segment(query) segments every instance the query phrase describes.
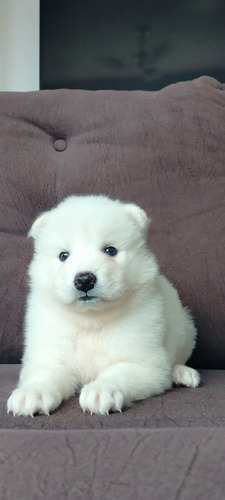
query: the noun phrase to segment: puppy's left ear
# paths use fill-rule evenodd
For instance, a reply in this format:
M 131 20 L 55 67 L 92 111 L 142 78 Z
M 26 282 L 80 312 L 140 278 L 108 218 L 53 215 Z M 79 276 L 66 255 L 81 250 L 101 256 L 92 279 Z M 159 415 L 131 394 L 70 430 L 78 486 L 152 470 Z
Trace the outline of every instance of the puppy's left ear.
M 46 212 L 44 213 L 43 213 L 35 220 L 28 233 L 28 237 L 33 237 L 31 238 L 36 239 L 39 235 L 41 231 L 46 224 L 48 216 L 48 213 Z
M 138 206 L 134 204 L 125 204 L 124 207 L 126 212 L 132 219 L 135 224 L 140 228 L 144 235 L 145 233 L 146 235 L 151 220 L 143 209 Z

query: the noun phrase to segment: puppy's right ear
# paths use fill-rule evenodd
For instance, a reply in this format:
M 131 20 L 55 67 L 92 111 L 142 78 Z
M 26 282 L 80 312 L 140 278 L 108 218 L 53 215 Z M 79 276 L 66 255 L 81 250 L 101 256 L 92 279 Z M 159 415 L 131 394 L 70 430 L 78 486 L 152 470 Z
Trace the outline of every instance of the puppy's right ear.
M 46 224 L 47 219 L 48 217 L 48 213 L 46 212 L 44 213 L 43 213 L 35 220 L 28 233 L 28 237 L 33 237 L 31 238 L 36 239 L 39 235 L 41 231 Z

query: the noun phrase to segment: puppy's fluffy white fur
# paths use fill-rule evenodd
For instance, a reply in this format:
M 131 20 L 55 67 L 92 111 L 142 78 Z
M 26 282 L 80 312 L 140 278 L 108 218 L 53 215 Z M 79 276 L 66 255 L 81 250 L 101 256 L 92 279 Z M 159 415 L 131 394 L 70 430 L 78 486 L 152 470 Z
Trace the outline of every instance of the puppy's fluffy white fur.
M 171 387 L 172 383 L 195 387 L 199 385 L 199 373 L 185 365 L 195 345 L 196 331 L 190 314 L 182 305 L 174 287 L 160 274 L 155 256 L 147 249 L 146 239 L 149 220 L 145 212 L 135 204 L 127 204 L 101 196 L 72 196 L 67 198 L 56 207 L 38 217 L 28 233 L 35 241 L 35 253 L 29 268 L 30 286 L 25 321 L 25 346 L 19 383 L 8 400 L 8 411 L 16 415 L 33 415 L 38 412 L 48 414 L 58 407 L 62 401 L 79 392 L 79 403 L 84 412 L 106 414 L 110 411 L 120 411 L 134 401 L 162 393 Z M 76 277 L 82 273 L 91 273 L 96 280 L 91 289 L 85 292 L 75 286 Z M 108 246 L 116 249 L 115 256 Z

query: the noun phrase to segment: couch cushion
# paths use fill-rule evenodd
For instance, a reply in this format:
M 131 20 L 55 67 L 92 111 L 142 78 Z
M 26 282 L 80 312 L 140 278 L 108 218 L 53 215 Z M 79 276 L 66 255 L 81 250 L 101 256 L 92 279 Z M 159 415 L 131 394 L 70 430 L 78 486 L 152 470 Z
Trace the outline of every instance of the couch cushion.
M 58 90 L 26 93 L 0 93 L 0 141 L 1 153 L 0 164 L 2 179 L 0 195 L 1 259 L 1 354 L 1 362 L 16 362 L 20 359 L 22 344 L 22 324 L 27 287 L 26 280 L 26 268 L 32 253 L 32 242 L 26 239 L 27 231 L 38 212 L 49 208 L 68 194 L 102 193 L 124 200 L 136 202 L 146 209 L 153 220 L 148 242 L 157 255 L 162 269 L 177 287 L 183 300 L 193 311 L 199 331 L 199 341 L 192 362 L 196 367 L 225 368 L 224 318 L 225 234 L 225 215 L 224 204 L 225 182 L 225 142 L 224 138 L 225 118 L 225 86 L 210 77 L 203 77 L 191 82 L 178 83 L 156 92 Z
M 0 478 L 2 498 L 11 500 L 19 498 L 27 499 L 34 498 L 38 500 L 69 499 L 85 500 L 96 499 L 113 500 L 117 498 L 128 500 L 163 500 L 168 499 L 173 500 L 206 499 L 221 500 L 225 493 L 224 470 L 225 465 L 224 452 L 224 432 L 220 429 L 159 429 L 155 430 L 135 429 L 136 430 L 104 431 L 56 431 L 46 432 L 0 431 L 0 450 L 2 461 L 0 471 Z

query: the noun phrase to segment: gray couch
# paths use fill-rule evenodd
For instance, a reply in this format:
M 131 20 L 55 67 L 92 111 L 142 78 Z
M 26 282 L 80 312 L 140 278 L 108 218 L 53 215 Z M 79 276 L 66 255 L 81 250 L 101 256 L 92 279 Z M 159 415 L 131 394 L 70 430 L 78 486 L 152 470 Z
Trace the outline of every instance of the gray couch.
M 81 499 L 190 500 L 211 498 L 220 500 L 225 497 L 225 216 L 225 86 L 208 76 L 189 82 L 181 82 L 156 92 L 58 90 L 27 93 L 0 93 L 1 231 L 1 296 L 0 371 L 1 381 L 0 404 L 0 499 Z M 26 269 L 32 255 L 32 241 L 25 237 L 37 213 L 49 208 L 69 194 L 86 194 L 91 193 L 103 194 L 140 204 L 153 219 L 149 235 L 149 244 L 157 256 L 162 270 L 178 289 L 184 303 L 192 309 L 199 332 L 197 346 L 189 364 L 201 371 L 202 385 L 197 389 L 175 388 L 163 395 L 136 403 L 123 413 L 106 416 L 82 414 L 76 396 L 64 403 L 51 416 L 15 417 L 6 414 L 6 401 L 17 380 L 23 344 L 22 328 L 27 285 Z

